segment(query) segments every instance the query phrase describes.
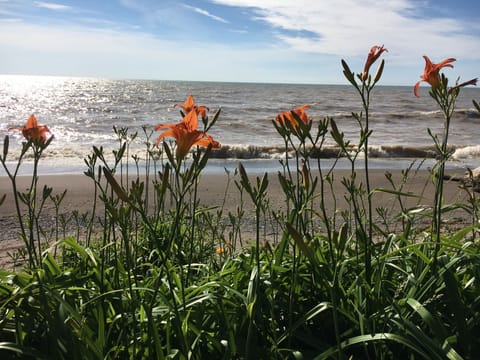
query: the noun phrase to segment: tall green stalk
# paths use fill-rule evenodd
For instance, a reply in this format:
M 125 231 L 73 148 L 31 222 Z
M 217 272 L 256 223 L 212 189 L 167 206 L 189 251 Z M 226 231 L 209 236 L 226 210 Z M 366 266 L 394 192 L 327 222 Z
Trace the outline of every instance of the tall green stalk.
M 442 81 L 440 87 L 433 87 L 429 95 L 434 99 L 442 111 L 444 123 L 442 136 L 439 141 L 438 136 L 431 133 L 430 128 L 428 131 L 433 140 L 439 156 L 437 163 L 434 170 L 434 177 L 435 189 L 432 222 L 432 228 L 435 235 L 435 243 L 434 262 L 436 262 L 439 249 L 440 249 L 441 239 L 442 208 L 443 200 L 443 192 L 445 172 L 445 166 L 452 153 L 448 148 L 449 131 L 452 117 L 454 112 L 456 99 L 459 93 L 459 89 L 451 91 L 448 88 L 448 79 L 442 73 Z
M 448 87 L 448 79 L 444 74 L 440 74 L 440 70 L 445 67 L 453 68 L 452 63 L 457 60 L 453 58 L 448 58 L 437 64 L 432 63 L 428 56 L 423 56 L 425 60 L 425 69 L 420 81 L 417 82 L 414 87 L 414 93 L 418 98 L 418 91 L 420 83 L 424 81 L 431 85 L 430 95 L 435 101 L 439 107 L 444 117 L 444 125 L 441 140 L 428 129 L 428 132 L 434 142 L 439 158 L 437 163 L 433 172 L 435 187 L 435 193 L 432 223 L 432 232 L 435 236 L 434 268 L 437 261 L 438 252 L 440 248 L 441 238 L 442 205 L 443 197 L 443 187 L 445 164 L 451 154 L 448 149 L 448 139 L 450 126 L 455 107 L 455 103 L 461 88 L 465 86 L 477 84 L 477 78 L 459 84 L 458 79 L 455 86 L 451 88 Z
M 363 243 L 363 255 L 365 263 L 365 281 L 368 286 L 366 290 L 366 318 L 368 319 L 372 311 L 372 306 L 370 296 L 370 292 L 372 284 L 372 276 L 373 272 L 372 265 L 373 225 L 372 189 L 370 185 L 369 164 L 369 138 L 372 132 L 370 129 L 370 102 L 371 92 L 382 76 L 385 61 L 381 61 L 373 78 L 369 72 L 371 66 L 386 48 L 374 46 L 368 55 L 363 72 L 356 75 L 350 69 L 346 62 L 342 59 L 343 72 L 346 79 L 351 83 L 361 99 L 363 112 L 357 113 L 351 113 L 357 121 L 360 127 L 360 139 L 356 155 L 352 157 L 348 156 L 351 163 L 351 179 L 344 182 L 350 194 L 354 208 L 354 212 L 356 219 L 357 230 Z M 355 185 L 356 180 L 355 161 L 359 151 L 363 151 L 364 161 L 365 182 L 367 201 L 367 210 L 366 216 L 361 214 L 361 208 L 357 201 L 357 197 L 356 193 L 362 189 Z M 347 150 L 347 143 L 344 142 L 343 135 L 337 129 L 335 122 L 333 122 L 332 133 L 333 137 L 343 150 Z M 357 83 L 357 77 L 360 83 Z
M 254 325 L 257 317 L 260 299 L 259 284 L 261 277 L 260 250 L 260 218 L 262 210 L 264 207 L 265 198 L 267 194 L 268 182 L 268 175 L 266 172 L 261 180 L 258 176 L 256 182 L 256 186 L 252 186 L 251 182 L 242 164 L 238 163 L 238 168 L 240 176 L 240 182 L 241 186 L 251 197 L 255 210 L 256 235 L 255 238 L 255 260 L 256 266 L 251 276 L 251 283 L 253 280 L 253 298 L 248 305 L 248 326 L 245 353 L 246 355 L 246 359 L 252 359 L 254 355 L 252 352 L 254 347 Z
M 38 175 L 38 166 L 42 156 L 43 152 L 49 145 L 53 139 L 53 135 L 45 142 L 41 139 L 30 139 L 22 144 L 22 149 L 13 173 L 9 169 L 6 163 L 9 147 L 9 138 L 7 135 L 4 140 L 3 156 L 0 157 L 0 161 L 7 174 L 11 183 L 16 212 L 21 232 L 20 236 L 24 240 L 28 255 L 29 267 L 32 269 L 39 266 L 41 261 L 40 225 L 38 221 L 44 202 L 51 192 L 51 188 L 45 188 L 41 200 L 37 197 Z M 33 153 L 33 167 L 30 185 L 26 193 L 19 193 L 17 185 L 17 175 L 25 155 L 31 149 Z M 25 218 L 22 214 L 20 206 L 20 201 L 26 205 L 28 214 Z

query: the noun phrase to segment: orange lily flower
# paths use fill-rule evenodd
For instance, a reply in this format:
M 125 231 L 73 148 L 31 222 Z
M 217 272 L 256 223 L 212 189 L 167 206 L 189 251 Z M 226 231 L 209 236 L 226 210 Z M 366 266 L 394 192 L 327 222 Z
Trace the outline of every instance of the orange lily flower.
M 24 137 L 28 140 L 40 141 L 41 140 L 44 144 L 47 140 L 47 133 L 51 133 L 49 129 L 46 125 L 39 125 L 36 118 L 32 113 L 28 119 L 25 126 L 23 128 L 17 127 L 12 127 L 7 130 L 16 130 L 21 131 Z
M 383 52 L 388 51 L 384 46 L 384 45 L 380 46 L 374 45 L 371 49 L 367 57 L 367 59 L 364 66 L 364 70 L 362 75 L 362 79 L 365 80 L 367 79 L 371 65 L 378 59 Z
M 296 114 L 305 124 L 309 124 L 309 120 L 306 112 L 304 111 L 309 108 L 310 108 L 310 105 L 303 105 L 291 111 L 282 112 L 276 117 L 276 121 L 281 124 L 293 127 L 295 130 L 298 126 L 298 124 L 296 119 L 292 114 L 292 112 Z
M 422 76 L 421 75 L 421 80 L 416 83 L 414 87 L 414 93 L 418 98 L 418 89 L 422 80 L 428 83 L 434 88 L 438 88 L 441 81 L 439 71 L 444 67 L 448 67 L 453 68 L 452 62 L 457 60 L 453 58 L 448 58 L 437 64 L 432 63 L 428 57 L 424 55 L 425 63 L 426 61 L 424 72 Z
M 198 118 L 195 110 L 191 110 L 180 123 L 174 124 L 158 125 L 154 130 L 168 129 L 161 134 L 160 134 L 156 140 L 156 147 L 163 138 L 169 136 L 175 138 L 177 143 L 176 153 L 177 159 L 181 160 L 185 157 L 193 145 L 207 147 L 210 145 L 216 149 L 220 148 L 220 143 L 216 141 L 209 135 L 205 132 L 197 130 Z
M 178 107 L 177 106 L 182 108 L 185 114 L 188 114 L 191 110 L 195 109 L 196 113 L 201 115 L 202 117 L 206 117 L 206 113 L 209 109 L 205 106 L 200 106 L 196 105 L 194 99 L 192 95 L 189 95 L 183 104 L 179 104 L 179 103 L 175 104 L 174 107 Z
M 174 124 L 160 124 L 155 127 L 155 131 L 168 128 L 171 129 L 177 126 L 178 125 L 183 123 L 188 130 L 191 131 L 197 130 L 198 124 L 198 117 L 196 111 L 193 111 L 193 106 L 185 116 L 180 123 Z

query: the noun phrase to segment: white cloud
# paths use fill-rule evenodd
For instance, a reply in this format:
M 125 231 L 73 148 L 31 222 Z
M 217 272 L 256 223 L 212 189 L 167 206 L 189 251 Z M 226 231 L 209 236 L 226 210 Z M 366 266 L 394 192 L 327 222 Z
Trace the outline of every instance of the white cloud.
M 23 22 L 23 19 L 19 18 L 2 18 L 4 19 L 0 19 L 0 22 L 11 23 L 19 22 Z M 0 13 L 1 15 L 1 10 Z
M 389 49 L 391 58 L 398 62 L 407 63 L 414 57 L 428 54 L 434 58 L 439 58 L 453 55 L 467 59 L 479 59 L 478 45 L 479 41 L 478 37 L 471 34 L 475 31 L 479 32 L 480 28 L 477 24 L 466 23 L 453 18 L 425 18 L 421 13 L 418 2 L 410 0 L 394 0 L 388 1 L 366 0 L 362 1 L 352 0 L 324 0 L 320 1 L 300 0 L 284 0 L 280 2 L 276 0 L 211 0 L 215 3 L 231 6 L 250 7 L 256 14 L 255 20 L 263 21 L 278 31 L 276 37 L 296 51 L 344 56 L 364 56 L 371 46 L 384 44 Z M 310 35 L 298 35 L 299 31 L 305 31 Z
M 189 5 L 183 4 L 184 7 L 193 11 L 200 14 L 210 18 L 216 21 L 224 23 L 229 23 L 228 21 L 223 18 L 210 13 L 206 10 L 196 7 L 195 7 Z
M 219 45 L 185 41 L 181 43 L 160 39 L 148 33 L 140 32 L 107 30 L 98 28 L 73 27 L 67 28 L 21 23 L 0 22 L 0 32 L 10 36 L 0 37 L 0 47 L 5 51 L 0 68 L 0 73 L 15 73 L 59 75 L 93 76 L 115 78 L 139 78 L 185 80 L 203 80 L 222 81 L 235 80 L 254 81 L 259 79 L 266 81 L 275 79 L 266 77 L 264 71 L 268 67 L 262 59 L 282 58 L 287 59 L 289 55 L 274 54 L 272 49 L 243 48 L 227 45 Z
M 55 3 L 39 1 L 35 1 L 34 3 L 37 7 L 44 8 L 55 11 L 67 11 L 71 9 L 71 7 L 66 5 Z
M 130 33 L 98 28 L 75 27 L 65 28 L 23 23 L 6 23 L 0 22 L 0 32 L 9 34 L 10 35 L 0 38 L 0 45 L 13 47 L 21 49 L 28 49 L 36 51 L 50 51 L 70 53 L 77 53 L 88 54 L 128 52 L 138 50 L 137 48 L 142 47 L 152 46 L 153 37 L 147 34 L 141 33 Z

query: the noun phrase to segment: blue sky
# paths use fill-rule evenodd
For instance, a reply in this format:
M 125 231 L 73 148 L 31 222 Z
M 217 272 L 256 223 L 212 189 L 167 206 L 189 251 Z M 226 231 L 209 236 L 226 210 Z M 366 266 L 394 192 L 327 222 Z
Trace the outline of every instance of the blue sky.
M 453 80 L 460 76 L 463 81 L 480 76 L 480 2 L 476 0 L 218 0 L 65 0 L 45 1 L 23 0 L 0 0 L 0 74 L 17 74 L 102 77 L 109 78 L 306 83 L 339 84 L 347 83 L 343 78 L 340 60 L 345 59 L 356 73 L 361 71 L 370 46 L 384 44 L 389 51 L 383 55 L 386 65 L 382 83 L 388 85 L 414 85 L 423 71 L 424 63 L 422 55 L 428 55 L 434 63 L 448 57 L 456 57 L 455 68 L 446 70 L 446 74 Z

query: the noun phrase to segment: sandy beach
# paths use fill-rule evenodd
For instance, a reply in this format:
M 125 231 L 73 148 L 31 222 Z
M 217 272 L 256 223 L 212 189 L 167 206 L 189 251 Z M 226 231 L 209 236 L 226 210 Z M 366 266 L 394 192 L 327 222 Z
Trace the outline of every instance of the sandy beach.
M 94 199 L 94 188 L 92 180 L 84 175 L 44 175 L 39 177 L 39 189 L 46 185 L 53 188 L 53 195 L 62 193 L 66 188 L 67 192 L 58 212 L 69 216 L 74 212 L 81 214 L 91 212 Z M 3 204 L 0 208 L 0 240 L 1 244 L 0 259 L 0 267 L 8 267 L 12 262 L 11 255 L 23 245 L 23 241 L 18 237 L 19 228 L 15 206 L 13 199 L 11 182 L 8 177 L 0 177 L 0 196 L 7 195 Z M 224 205 L 224 211 L 225 217 L 230 212 L 235 213 L 240 201 L 239 192 L 233 181 L 239 179 L 231 176 L 230 184 L 227 189 L 227 174 L 204 174 L 201 178 L 198 191 L 201 206 L 210 207 Z M 432 205 L 434 189 L 429 171 L 421 170 L 410 176 L 403 186 L 402 192 L 418 195 L 419 197 L 404 198 L 407 207 L 419 204 Z M 348 170 L 335 170 L 334 175 L 333 192 L 337 201 L 333 201 L 334 197 L 327 188 L 325 202 L 327 209 L 332 211 L 345 209 L 346 203 L 344 197 L 347 193 L 345 186 L 341 184 L 342 178 L 350 176 Z M 272 172 L 269 176 L 268 194 L 270 209 L 277 211 L 282 211 L 286 210 L 285 198 L 278 180 L 278 175 Z M 444 194 L 445 203 L 466 203 L 467 197 L 465 190 L 460 189 L 457 182 L 445 181 Z M 372 196 L 374 209 L 380 207 L 388 208 L 394 211 L 398 208 L 393 195 L 385 192 L 377 192 Z M 392 190 L 392 186 L 385 177 L 385 170 L 370 170 L 370 185 L 373 190 L 382 188 Z M 55 221 L 55 207 L 52 201 L 47 199 L 40 222 L 47 228 L 53 228 Z M 467 213 L 458 211 L 448 215 L 444 219 L 460 224 L 469 221 Z M 18 191 L 25 191 L 29 186 L 32 178 L 25 176 L 17 178 Z M 245 195 L 244 202 L 247 216 L 253 218 L 253 212 L 250 199 Z M 398 186 L 402 183 L 402 173 L 395 170 L 392 174 L 392 181 Z M 364 182 L 364 172 L 358 172 L 357 179 Z M 245 229 L 246 233 L 254 229 Z

